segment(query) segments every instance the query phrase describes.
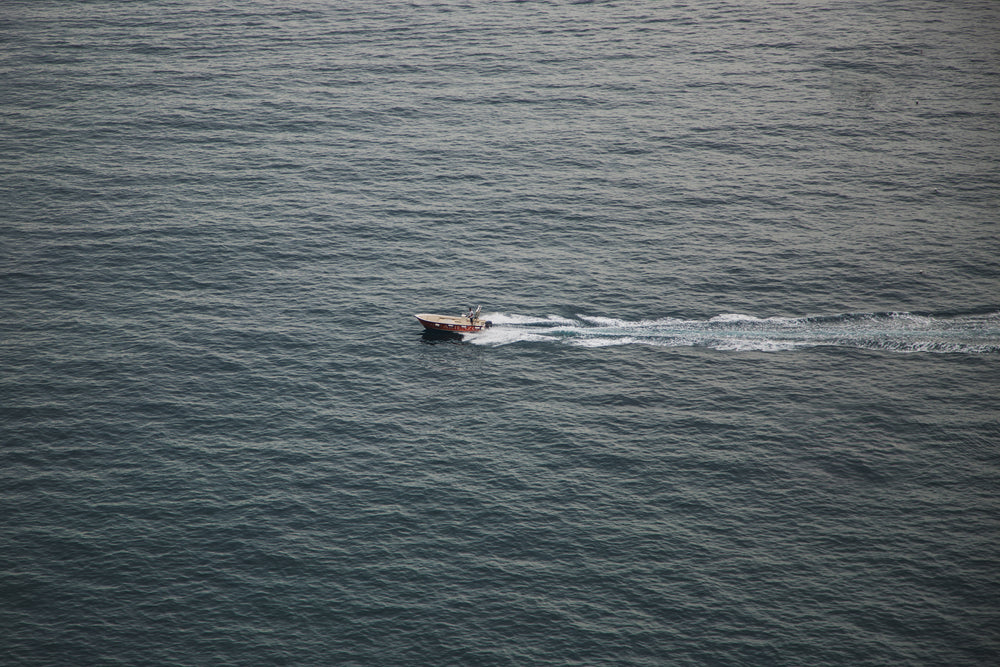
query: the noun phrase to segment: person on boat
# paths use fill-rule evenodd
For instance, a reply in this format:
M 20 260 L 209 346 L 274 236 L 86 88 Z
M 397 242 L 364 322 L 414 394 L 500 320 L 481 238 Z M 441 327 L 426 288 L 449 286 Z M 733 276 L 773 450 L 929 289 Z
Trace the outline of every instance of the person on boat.
M 473 307 L 471 305 L 466 316 L 470 319 L 470 324 L 474 324 L 475 320 L 476 313 Z

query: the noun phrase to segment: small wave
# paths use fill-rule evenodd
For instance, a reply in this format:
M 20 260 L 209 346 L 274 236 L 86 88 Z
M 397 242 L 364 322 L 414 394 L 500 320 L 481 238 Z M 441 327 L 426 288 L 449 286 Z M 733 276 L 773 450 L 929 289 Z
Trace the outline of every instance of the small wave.
M 576 321 L 555 315 L 549 315 L 545 317 L 499 313 L 489 313 L 482 316 L 483 318 L 493 322 L 494 325 L 511 324 L 521 325 L 556 324 L 576 324 Z
M 750 315 L 727 313 L 715 316 L 709 319 L 709 322 L 721 322 L 725 323 L 734 322 L 760 322 L 767 321 Z
M 603 316 L 579 315 L 574 319 L 554 315 L 538 316 L 497 313 L 489 315 L 495 327 L 482 333 L 466 335 L 466 341 L 477 345 L 498 346 L 519 343 L 546 343 L 595 348 L 638 344 L 659 347 L 702 347 L 716 350 L 777 352 L 825 346 L 912 353 L 948 353 L 987 354 L 1000 352 L 1000 313 L 959 316 L 932 316 L 901 312 L 853 313 L 825 316 L 781 317 L 761 318 L 753 315 L 726 313 L 702 320 L 670 318 L 633 321 Z
M 463 340 L 477 345 L 498 346 L 522 342 L 557 342 L 558 339 L 525 329 L 494 324 L 492 328 L 476 333 L 463 334 Z

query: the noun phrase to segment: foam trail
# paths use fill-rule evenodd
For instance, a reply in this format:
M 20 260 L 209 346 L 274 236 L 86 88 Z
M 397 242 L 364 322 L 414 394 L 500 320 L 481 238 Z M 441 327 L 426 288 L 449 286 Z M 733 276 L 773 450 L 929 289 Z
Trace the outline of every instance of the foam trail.
M 540 324 L 565 324 L 572 325 L 577 323 L 577 321 L 555 315 L 549 315 L 545 317 L 540 317 L 521 315 L 516 315 L 501 313 L 492 313 L 481 316 L 492 322 L 496 325 L 501 324 L 535 325 Z
M 495 326 L 486 332 L 466 336 L 466 341 L 480 345 L 497 346 L 523 342 L 561 344 L 593 348 L 636 344 L 664 347 L 702 347 L 720 350 L 745 351 L 781 351 L 826 346 L 914 353 L 921 352 L 983 354 L 1000 352 L 1000 312 L 984 314 L 947 316 L 930 316 L 901 312 L 883 313 L 852 313 L 828 316 L 761 318 L 748 314 L 725 313 L 703 320 L 688 320 L 673 318 L 633 321 L 601 316 L 579 315 L 574 319 L 551 315 L 544 317 L 499 313 L 489 315 Z

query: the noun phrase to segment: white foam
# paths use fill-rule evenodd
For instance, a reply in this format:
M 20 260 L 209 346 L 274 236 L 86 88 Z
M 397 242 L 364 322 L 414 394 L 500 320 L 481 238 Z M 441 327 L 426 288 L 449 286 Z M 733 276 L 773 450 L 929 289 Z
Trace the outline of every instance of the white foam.
M 999 314 L 938 318 L 898 312 L 894 313 L 856 313 L 827 317 L 760 317 L 737 313 L 724 313 L 703 320 L 685 320 L 673 318 L 634 321 L 582 314 L 575 320 L 553 315 L 542 317 L 515 314 L 495 313 L 486 317 L 495 323 L 493 328 L 477 334 L 466 334 L 465 339 L 472 344 L 494 346 L 525 342 L 559 343 L 579 347 L 596 348 L 637 344 L 659 347 L 699 347 L 729 351 L 782 351 L 827 346 L 905 352 L 935 352 L 994 353 L 1000 351 Z
M 643 342 L 633 337 L 621 337 L 617 338 L 603 337 L 588 337 L 586 338 L 571 339 L 567 341 L 570 345 L 581 347 L 590 347 L 595 348 L 604 347 L 625 345 Z
M 549 315 L 545 317 L 531 316 L 515 314 L 499 313 L 489 313 L 480 317 L 493 322 L 494 325 L 503 325 L 507 324 L 520 325 L 533 325 L 544 324 L 548 325 L 557 324 L 577 324 L 574 320 L 569 319 L 556 315 Z
M 673 318 L 664 318 L 652 320 L 642 320 L 634 321 L 596 316 L 579 315 L 577 316 L 581 321 L 600 327 L 628 329 L 643 328 L 654 328 L 658 327 L 683 325 L 689 321 Z
M 581 320 L 598 326 L 607 327 L 624 327 L 635 326 L 637 323 L 619 319 L 594 316 L 577 315 Z
M 496 326 L 477 333 L 463 334 L 463 340 L 472 344 L 495 347 L 514 343 L 525 342 L 556 341 L 552 337 L 537 333 L 530 330 L 511 327 Z
M 757 339 L 734 338 L 726 340 L 718 340 L 706 346 L 721 351 L 758 351 L 771 352 L 791 350 L 811 346 L 810 344 L 799 341 L 788 341 L 763 338 Z
M 934 318 L 912 314 L 913 313 L 901 312 L 894 312 L 889 314 L 891 319 L 897 321 L 920 326 L 931 326 L 934 322 Z
M 725 313 L 713 317 L 709 319 L 709 322 L 719 322 L 723 323 L 738 322 L 761 322 L 766 321 L 754 316 L 734 313 Z

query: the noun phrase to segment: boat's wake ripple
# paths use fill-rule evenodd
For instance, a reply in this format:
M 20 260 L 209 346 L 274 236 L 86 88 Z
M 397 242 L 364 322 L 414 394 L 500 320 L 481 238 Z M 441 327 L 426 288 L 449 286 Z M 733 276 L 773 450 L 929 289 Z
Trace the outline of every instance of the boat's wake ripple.
M 825 346 L 891 351 L 984 354 L 1000 352 L 1000 313 L 942 316 L 927 316 L 901 312 L 886 312 L 797 318 L 775 317 L 763 319 L 747 315 L 725 314 L 702 320 L 667 318 L 637 321 L 579 315 L 574 319 L 556 316 L 538 317 L 501 313 L 485 315 L 495 326 L 482 333 L 465 335 L 465 340 L 474 344 L 492 346 L 531 342 L 554 343 L 588 347 L 600 347 L 636 344 L 666 347 L 702 347 L 720 350 L 780 351 Z

